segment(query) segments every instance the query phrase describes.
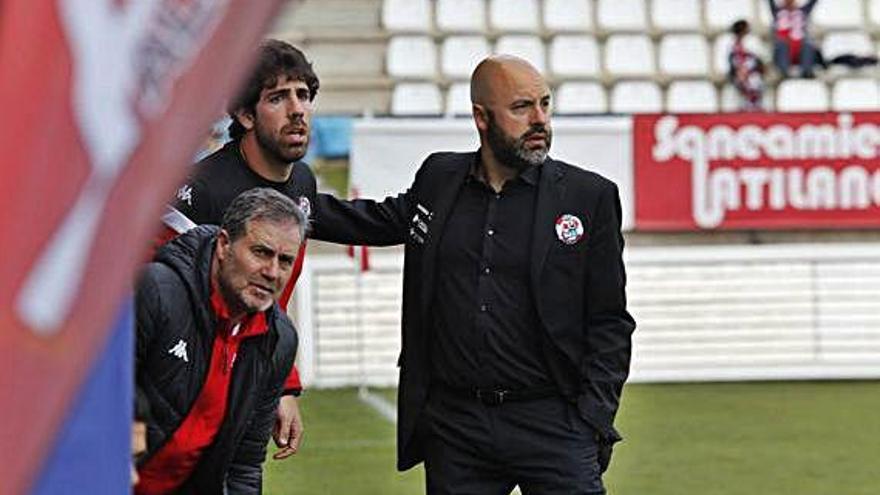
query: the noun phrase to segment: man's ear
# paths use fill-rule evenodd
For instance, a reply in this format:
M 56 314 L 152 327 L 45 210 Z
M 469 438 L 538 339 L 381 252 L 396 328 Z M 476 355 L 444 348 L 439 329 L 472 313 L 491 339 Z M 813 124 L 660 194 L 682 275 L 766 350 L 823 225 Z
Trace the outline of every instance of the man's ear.
M 252 111 L 243 108 L 238 110 L 234 114 L 236 119 L 238 123 L 248 131 L 252 130 L 255 125 L 255 117 Z
M 217 242 L 216 253 L 218 260 L 225 260 L 229 256 L 229 252 L 231 248 L 231 242 L 230 237 L 228 233 L 225 229 L 221 229 L 218 234 L 217 238 Z
M 487 131 L 489 126 L 489 120 L 487 110 L 483 105 L 477 104 L 472 104 L 472 111 L 475 124 L 478 130 L 483 131 Z

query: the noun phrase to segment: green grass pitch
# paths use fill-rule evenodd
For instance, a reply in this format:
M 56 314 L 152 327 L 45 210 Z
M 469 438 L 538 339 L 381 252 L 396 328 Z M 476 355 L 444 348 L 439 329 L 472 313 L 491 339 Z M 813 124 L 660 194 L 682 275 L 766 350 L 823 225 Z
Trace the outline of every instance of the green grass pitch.
M 610 495 L 738 495 L 742 494 L 795 495 L 876 495 L 880 490 L 880 382 L 855 381 L 851 382 L 808 382 L 673 384 L 630 385 L 626 387 L 617 425 L 627 439 L 616 448 L 613 463 L 605 478 Z M 420 468 L 401 474 L 394 470 L 395 443 L 393 426 L 358 400 L 355 389 L 308 391 L 302 402 L 306 428 L 302 451 L 289 461 L 266 460 L 265 492 L 269 494 L 319 494 L 390 495 L 423 493 L 423 473 Z M 393 390 L 378 391 L 393 401 Z

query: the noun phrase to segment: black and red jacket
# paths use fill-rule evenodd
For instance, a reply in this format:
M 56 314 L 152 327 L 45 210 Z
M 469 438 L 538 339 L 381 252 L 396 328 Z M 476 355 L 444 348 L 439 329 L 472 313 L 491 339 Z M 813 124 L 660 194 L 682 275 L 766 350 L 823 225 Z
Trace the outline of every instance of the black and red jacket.
M 147 453 L 138 463 L 141 467 L 168 441 L 184 420 L 200 393 L 206 380 L 218 323 L 210 302 L 210 270 L 218 229 L 214 226 L 199 226 L 169 242 L 158 251 L 153 262 L 146 266 L 136 286 L 136 377 L 138 392 L 149 405 L 150 413 L 147 423 Z M 276 303 L 264 313 L 269 331 L 243 340 L 239 346 L 228 391 L 228 401 L 223 421 L 210 446 L 203 451 L 192 473 L 177 493 L 259 493 L 262 485 L 262 465 L 274 420 L 277 403 L 294 360 L 298 342 L 294 326 Z M 185 352 L 181 351 L 180 341 L 185 342 Z
M 173 205 L 175 209 L 188 219 L 198 225 L 209 224 L 219 225 L 227 206 L 241 193 L 257 187 L 266 187 L 274 189 L 289 197 L 302 208 L 308 218 L 316 201 L 317 188 L 315 176 L 307 165 L 300 161 L 293 163 L 290 177 L 284 182 L 271 181 L 254 172 L 247 164 L 239 149 L 239 141 L 230 141 L 218 150 L 196 163 L 188 179 L 179 189 Z M 306 252 L 307 240 L 303 240 L 292 274 L 279 300 L 281 308 L 286 309 L 294 287 L 301 271 Z M 299 395 L 302 387 L 296 366 L 294 366 L 285 385 L 285 392 Z

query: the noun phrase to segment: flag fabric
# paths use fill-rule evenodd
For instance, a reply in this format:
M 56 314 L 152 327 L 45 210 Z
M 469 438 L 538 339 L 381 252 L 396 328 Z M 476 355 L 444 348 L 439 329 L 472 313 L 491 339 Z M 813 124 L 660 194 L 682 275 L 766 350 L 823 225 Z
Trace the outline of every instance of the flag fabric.
M 125 294 L 154 232 L 155 222 L 223 102 L 249 68 L 248 61 L 281 1 L 230 0 L 3 0 L 0 21 L 0 103 L 7 112 L 0 135 L 4 155 L 0 169 L 0 240 L 5 258 L 0 266 L 0 407 L 4 411 L 0 429 L 0 493 L 125 493 L 129 471 L 119 472 L 120 461 L 107 465 L 102 460 L 129 459 L 131 415 L 131 317 Z

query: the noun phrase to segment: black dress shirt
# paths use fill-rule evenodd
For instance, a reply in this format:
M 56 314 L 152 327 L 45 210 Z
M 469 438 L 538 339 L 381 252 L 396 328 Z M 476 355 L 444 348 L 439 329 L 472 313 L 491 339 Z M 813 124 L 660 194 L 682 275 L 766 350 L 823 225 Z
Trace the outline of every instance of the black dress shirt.
M 447 386 L 458 388 L 478 387 L 517 390 L 545 387 L 552 384 L 542 353 L 542 337 L 530 283 L 529 269 L 534 213 L 541 167 L 533 166 L 507 182 L 499 193 L 477 178 L 478 163 L 464 184 L 450 213 L 439 241 L 430 348 L 433 380 Z

